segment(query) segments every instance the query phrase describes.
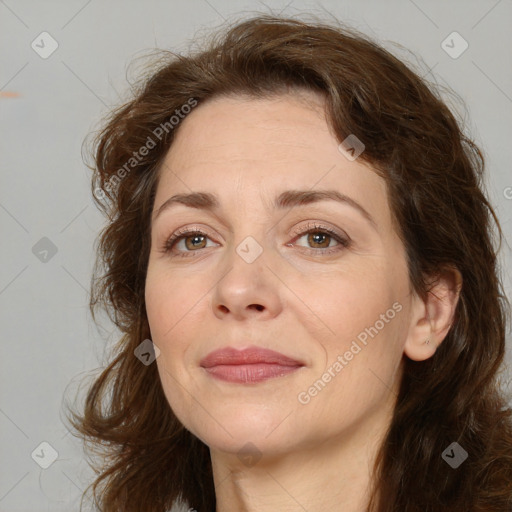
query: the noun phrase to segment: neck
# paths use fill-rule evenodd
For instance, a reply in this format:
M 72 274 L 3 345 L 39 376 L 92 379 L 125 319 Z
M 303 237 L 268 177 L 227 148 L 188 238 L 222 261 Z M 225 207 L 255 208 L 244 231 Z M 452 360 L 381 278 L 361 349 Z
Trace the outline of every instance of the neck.
M 336 437 L 326 436 L 326 441 L 304 444 L 291 452 L 279 453 L 269 450 L 252 466 L 244 465 L 235 454 L 222 452 L 211 449 L 212 466 L 216 493 L 217 512 L 250 512 L 299 511 L 318 512 L 327 510 L 349 512 L 366 512 L 370 494 L 373 467 L 377 453 L 391 420 L 390 411 L 381 410 L 375 413 L 381 418 L 370 417 L 352 426 L 350 432 L 343 432 Z

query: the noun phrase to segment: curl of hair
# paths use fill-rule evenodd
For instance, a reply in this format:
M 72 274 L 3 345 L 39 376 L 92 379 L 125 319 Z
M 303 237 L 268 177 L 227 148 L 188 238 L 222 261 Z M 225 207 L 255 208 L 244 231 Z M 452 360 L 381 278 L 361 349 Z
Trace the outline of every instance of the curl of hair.
M 396 228 L 406 249 L 411 287 L 424 298 L 438 275 L 451 266 L 459 270 L 464 281 L 452 328 L 432 358 L 421 362 L 406 359 L 395 412 L 374 468 L 374 487 L 368 510 L 381 512 L 512 511 L 512 413 L 500 388 L 499 369 L 504 360 L 507 302 L 498 273 L 497 257 L 503 233 L 483 190 L 484 156 L 465 134 L 437 91 L 388 51 L 352 28 L 262 14 L 212 34 L 202 48 L 185 56 L 165 50 L 134 88 L 132 99 L 111 112 L 96 139 L 92 186 L 94 200 L 110 220 L 100 236 L 98 255 L 91 284 L 91 315 L 101 306 L 123 334 L 115 348 L 117 354 L 89 389 L 82 414 L 73 413 L 72 425 L 93 448 L 103 446 L 105 460 L 94 483 L 94 501 L 103 512 L 164 512 L 180 501 L 193 506 L 199 512 L 215 511 L 215 495 L 209 449 L 178 421 L 165 398 L 155 364 L 144 366 L 134 355 L 135 348 L 150 335 L 144 301 L 145 278 L 150 246 L 150 217 L 162 162 L 180 126 L 170 129 L 159 139 L 153 132 L 175 112 L 192 99 L 199 105 L 211 98 L 229 94 L 264 99 L 304 88 L 324 95 L 326 119 L 340 142 L 353 133 L 367 146 L 359 159 L 371 165 L 385 181 Z M 455 440 L 470 454 L 461 467 L 453 470 L 440 455 Z M 147 155 L 130 160 L 150 138 L 157 144 Z M 130 161 L 130 172 L 119 171 Z

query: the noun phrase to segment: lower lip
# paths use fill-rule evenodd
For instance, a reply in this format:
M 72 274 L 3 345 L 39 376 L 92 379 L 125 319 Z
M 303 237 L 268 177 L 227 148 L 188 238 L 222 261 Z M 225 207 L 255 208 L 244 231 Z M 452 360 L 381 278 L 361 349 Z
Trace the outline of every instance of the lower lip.
M 288 366 L 276 364 L 260 363 L 255 364 L 237 365 L 219 365 L 204 369 L 213 377 L 225 381 L 239 383 L 252 383 L 261 382 L 273 378 L 285 376 L 299 369 L 302 366 Z

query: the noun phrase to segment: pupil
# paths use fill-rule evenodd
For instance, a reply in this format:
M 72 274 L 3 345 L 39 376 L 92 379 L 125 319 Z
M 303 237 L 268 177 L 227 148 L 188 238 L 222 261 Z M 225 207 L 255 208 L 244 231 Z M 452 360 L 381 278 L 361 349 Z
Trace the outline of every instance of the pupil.
M 313 234 L 311 235 L 313 239 L 313 243 L 318 244 L 320 244 L 325 243 L 325 239 L 328 235 L 320 233 L 316 233 L 318 234 Z
M 313 237 L 313 243 L 318 244 L 326 243 L 325 242 L 325 238 L 329 235 L 318 233 L 314 234 L 309 235 Z M 204 238 L 203 235 L 195 235 L 188 238 L 192 241 L 190 242 L 192 246 L 196 246 L 197 243 L 201 243 L 201 239 Z
M 202 240 L 200 239 L 204 238 L 203 235 L 194 235 L 189 237 L 188 237 L 187 241 L 188 241 L 189 246 L 196 247 L 200 244 Z

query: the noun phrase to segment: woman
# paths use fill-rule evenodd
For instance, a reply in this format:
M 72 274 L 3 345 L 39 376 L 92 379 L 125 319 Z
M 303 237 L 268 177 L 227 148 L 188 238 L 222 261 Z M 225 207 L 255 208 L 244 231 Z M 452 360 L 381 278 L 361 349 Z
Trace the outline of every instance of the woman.
M 344 28 L 265 15 L 242 22 L 212 40 L 203 51 L 184 56 L 167 55 L 157 70 L 152 70 L 131 101 L 114 111 L 96 140 L 92 191 L 110 220 L 101 237 L 90 309 L 102 304 L 123 333 L 113 360 L 90 388 L 83 415 L 73 414 L 73 426 L 94 446 L 110 443 L 93 490 L 102 511 L 165 511 L 180 503 L 200 512 L 288 510 L 399 511 L 512 511 L 512 416 L 497 380 L 505 349 L 505 306 L 493 242 L 493 222 L 501 237 L 498 221 L 482 190 L 483 157 L 434 90 L 392 55 L 360 33 Z

